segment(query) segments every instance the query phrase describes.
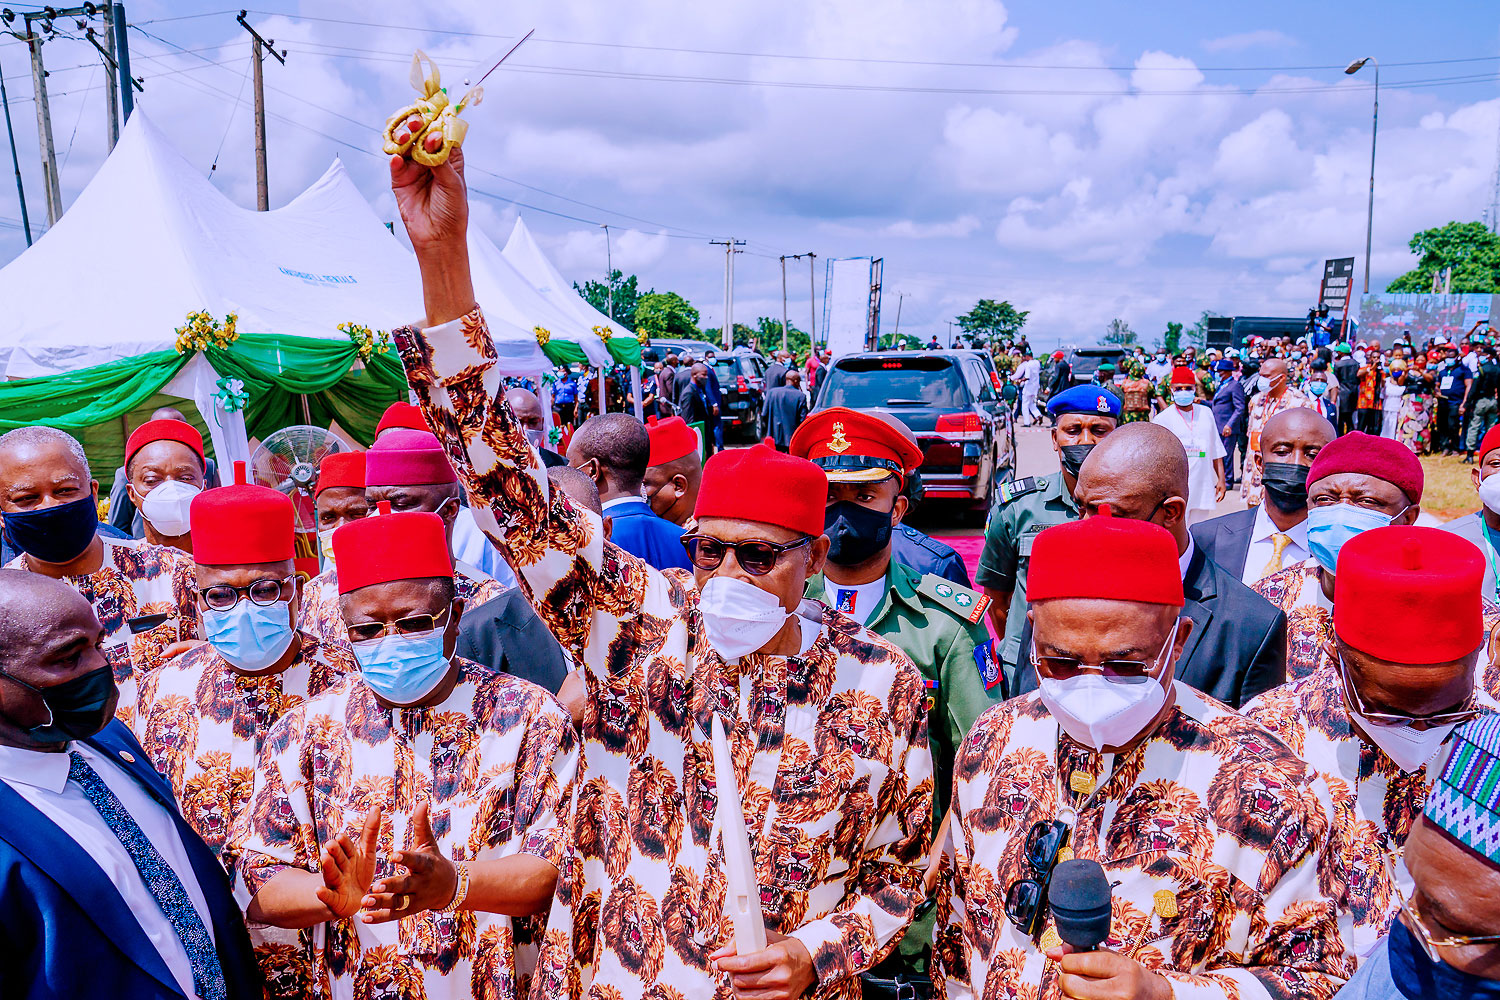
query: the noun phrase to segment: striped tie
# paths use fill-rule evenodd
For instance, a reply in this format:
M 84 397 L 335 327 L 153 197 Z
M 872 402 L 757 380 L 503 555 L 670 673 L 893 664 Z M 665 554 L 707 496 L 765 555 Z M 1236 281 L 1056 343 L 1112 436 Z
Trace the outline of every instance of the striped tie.
M 1271 537 L 1274 552 L 1259 575 L 1263 579 L 1272 574 L 1280 571 L 1283 567 L 1283 559 L 1285 551 L 1291 541 L 1290 535 L 1276 531 Z

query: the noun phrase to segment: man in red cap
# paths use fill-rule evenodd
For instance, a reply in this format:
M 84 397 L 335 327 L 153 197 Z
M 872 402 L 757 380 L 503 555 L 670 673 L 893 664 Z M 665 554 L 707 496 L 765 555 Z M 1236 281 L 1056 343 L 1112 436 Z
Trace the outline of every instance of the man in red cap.
M 529 949 L 516 949 L 512 918 L 546 912 L 566 850 L 565 818 L 577 763 L 574 731 L 565 710 L 541 687 L 454 655 L 464 601 L 457 597 L 444 522 L 432 512 L 391 513 L 385 512 L 348 523 L 334 533 L 341 606 L 359 670 L 337 686 L 293 709 L 272 726 L 253 774 L 250 814 L 235 829 L 232 847 L 248 897 L 248 920 L 304 932 L 310 945 L 299 953 L 326 995 L 446 1000 L 515 996 L 531 970 Z M 318 995 L 289 990 L 283 996 Z
M 140 512 L 144 522 L 144 536 L 147 543 L 171 546 L 191 554 L 189 507 L 193 499 L 206 488 L 206 462 L 201 434 L 190 424 L 176 419 L 154 419 L 138 427 L 127 440 L 124 465 L 129 499 Z
M 21 551 L 5 568 L 25 570 L 62 580 L 89 600 L 103 627 L 103 651 L 113 668 L 120 692 L 116 716 L 128 725 L 134 720 L 138 678 L 199 637 L 192 559 L 177 549 L 103 534 L 98 517 L 98 484 L 91 477 L 86 454 L 77 440 L 59 429 L 30 425 L 0 435 L 0 520 L 9 539 Z
M 206 640 L 140 679 L 139 710 L 132 727 L 153 767 L 171 783 L 183 816 L 230 873 L 241 910 L 249 903 L 250 893 L 233 878 L 235 856 L 227 845 L 234 824 L 250 805 L 250 777 L 270 727 L 287 712 L 330 687 L 342 675 L 315 636 L 296 628 L 300 583 L 294 568 L 294 513 L 291 501 L 277 490 L 245 483 L 245 462 L 235 462 L 235 484 L 204 492 L 193 499 L 191 517 L 199 615 Z M 291 931 L 251 924 L 251 939 L 273 995 L 289 996 L 316 993 L 315 979 L 299 957 L 312 942 Z
M 126 468 L 124 463 L 116 469 L 109 495 L 108 518 L 106 523 L 132 537 L 145 538 L 145 523 L 130 495 L 130 484 Z M 215 488 L 221 485 L 217 466 L 213 458 L 205 456 L 203 463 L 203 489 Z M 170 420 L 186 423 L 188 417 L 177 407 L 159 407 L 150 414 L 149 421 Z
M 1481 582 L 1481 593 L 1491 604 L 1500 601 L 1497 589 L 1500 584 L 1500 478 L 1492 478 L 1500 468 L 1500 424 L 1486 432 L 1479 446 L 1477 464 L 1470 473 L 1482 507 L 1477 511 L 1441 525 L 1443 529 L 1457 534 L 1474 544 L 1485 555 L 1486 569 Z
M 430 431 L 419 407 L 403 400 L 391 404 L 383 413 L 376 427 L 375 440 L 379 441 L 388 431 L 399 429 L 408 429 L 420 431 Z
M 461 469 L 482 525 L 506 552 L 540 614 L 588 675 L 571 858 L 561 877 L 532 989 L 542 995 L 708 996 L 733 990 L 761 998 L 859 997 L 858 975 L 891 946 L 917 910 L 931 837 L 932 782 L 921 675 L 903 654 L 850 620 L 802 600 L 806 581 L 823 566 L 829 543 L 823 532 L 828 479 L 819 467 L 762 445 L 718 453 L 705 466 L 688 545 L 695 571 L 657 571 L 604 540 L 599 519 L 551 492 L 540 462 L 488 377 L 495 349 L 475 300 L 465 252 L 466 195 L 458 156 L 436 170 L 393 160 L 393 188 L 423 269 L 429 329 L 395 332 L 407 378 Z M 769 945 L 737 954 L 725 908 L 728 878 L 755 882 Z M 739 810 L 757 845 L 752 871 L 729 863 L 710 843 L 716 800 Z M 715 787 L 707 727 L 716 715 L 728 733 L 737 789 Z
M 701 444 L 697 436 L 680 416 L 649 423 L 650 455 L 644 482 L 645 494 L 654 512 L 659 516 L 680 526 L 687 526 L 696 503 L 702 476 Z
M 1426 766 L 1457 726 L 1483 712 L 1500 711 L 1500 703 L 1476 685 L 1478 662 L 1486 644 L 1479 582 L 1488 568 L 1477 548 L 1455 535 L 1432 528 L 1402 526 L 1373 529 L 1353 537 L 1341 549 L 1333 615 L 1337 670 L 1322 670 L 1260 696 L 1244 708 L 1245 713 L 1274 732 L 1305 760 L 1316 762 L 1341 807 L 1331 842 L 1344 870 L 1340 874 L 1347 893 L 1340 903 L 1344 943 L 1357 961 L 1369 956 L 1398 913 L 1400 898 L 1410 896 L 1412 884 L 1401 857 L 1405 841 L 1432 785 Z
M 1259 580 L 1252 588 L 1283 610 L 1288 618 L 1287 678 L 1292 681 L 1324 669 L 1336 669 L 1338 660 L 1333 638 L 1333 609 L 1338 555 L 1344 542 L 1363 531 L 1383 526 L 1413 524 L 1419 514 L 1424 482 L 1423 470 L 1414 453 L 1399 442 L 1354 431 L 1337 438 L 1319 452 L 1308 473 L 1307 545 L 1312 557 Z M 1486 603 L 1484 612 L 1490 627 L 1500 620 L 1500 611 Z M 1486 676 L 1484 686 L 1494 694 L 1493 677 Z
M 1196 399 L 1197 377 L 1191 368 L 1179 366 L 1173 369 L 1170 382 L 1172 404 L 1155 415 L 1151 421 L 1169 429 L 1180 441 L 1187 456 L 1189 487 L 1186 519 L 1188 525 L 1211 516 L 1226 493 L 1224 462 L 1226 451 L 1210 408 Z
M 1319 885 L 1321 849 L 1327 838 L 1333 802 L 1322 778 L 1265 729 L 1174 679 L 1174 665 L 1194 626 L 1186 616 L 1177 545 L 1166 530 L 1149 522 L 1112 517 L 1104 510 L 1086 520 L 1047 528 L 1035 540 L 1028 583 L 1034 638 L 1030 667 L 1040 676 L 1040 690 L 994 707 L 981 716 L 958 753 L 950 824 L 951 866 L 939 907 L 933 981 L 947 998 L 1009 996 L 1131 998 L 1329 997 L 1347 974 L 1334 903 Z M 1048 904 L 1054 866 L 1074 857 L 1099 861 L 1112 888 L 1108 934 L 1098 950 L 1077 953 L 1061 941 Z
M 320 551 L 323 568 L 319 575 L 306 583 L 301 592 L 299 626 L 322 639 L 340 634 L 343 626 L 338 604 L 338 586 L 332 535 L 339 526 L 369 515 L 370 505 L 365 496 L 366 451 L 332 453 L 322 460 L 314 493 Z M 354 669 L 352 654 L 346 644 L 335 640 L 324 642 L 325 655 L 338 664 L 343 673 Z

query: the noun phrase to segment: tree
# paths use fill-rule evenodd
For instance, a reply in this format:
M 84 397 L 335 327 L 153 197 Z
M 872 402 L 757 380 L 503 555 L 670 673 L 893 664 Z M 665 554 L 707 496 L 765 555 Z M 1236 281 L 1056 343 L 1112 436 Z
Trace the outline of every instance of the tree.
M 1017 311 L 1010 302 L 981 299 L 969 312 L 956 317 L 955 320 L 963 332 L 987 341 L 997 338 L 1014 338 L 1025 324 L 1030 311 Z
M 674 292 L 657 293 L 653 290 L 640 296 L 634 310 L 634 329 L 645 330 L 649 337 L 664 338 L 696 339 L 701 336 L 698 328 L 699 312 L 686 299 Z
M 1179 352 L 1180 348 L 1183 330 L 1183 323 L 1168 321 L 1163 338 L 1163 344 L 1168 356 L 1174 356 Z
M 1435 275 L 1446 268 L 1452 267 L 1451 292 L 1456 293 L 1492 293 L 1500 290 L 1500 239 L 1482 223 L 1449 221 L 1446 225 L 1416 233 L 1409 242 L 1410 249 L 1420 255 L 1418 266 L 1397 278 L 1387 286 L 1387 292 L 1430 292 Z
M 1127 323 L 1119 318 L 1114 318 L 1108 325 L 1107 332 L 1103 338 L 1104 343 L 1118 345 L 1124 347 L 1133 347 L 1137 342 L 1137 334 L 1131 330 Z
M 781 336 L 782 324 L 779 319 L 762 316 L 756 320 L 756 335 L 760 352 L 766 354 L 781 348 Z M 787 349 L 800 357 L 805 357 L 810 350 L 811 344 L 808 334 L 792 324 L 788 327 Z M 736 339 L 738 342 L 738 323 Z
M 1208 321 L 1212 318 L 1222 318 L 1221 314 L 1208 310 L 1204 310 L 1187 335 L 1189 343 L 1195 346 L 1201 351 L 1207 349 L 1208 329 Z
M 574 290 L 597 310 L 608 315 L 627 329 L 635 330 L 637 321 L 636 313 L 640 296 L 636 274 L 622 280 L 622 272 L 617 269 L 610 272 L 610 283 L 608 287 L 603 283 L 591 280 L 580 287 L 577 282 L 572 283 Z M 612 288 L 612 314 L 610 311 L 611 299 L 610 292 Z

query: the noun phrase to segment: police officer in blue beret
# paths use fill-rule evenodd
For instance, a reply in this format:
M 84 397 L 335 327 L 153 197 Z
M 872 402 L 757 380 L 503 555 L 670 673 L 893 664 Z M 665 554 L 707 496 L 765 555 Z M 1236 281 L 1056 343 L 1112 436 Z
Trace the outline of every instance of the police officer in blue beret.
M 1094 444 L 1117 427 L 1121 411 L 1120 397 L 1097 385 L 1083 384 L 1054 395 L 1046 406 L 1056 422 L 1051 432 L 1053 447 L 1059 454 L 1061 469 L 1050 475 L 1020 479 L 1002 486 L 997 504 L 991 512 L 975 581 L 990 600 L 988 612 L 994 633 L 1002 637 L 998 658 L 1008 697 L 1017 693 L 1021 631 L 1025 623 L 1027 570 L 1034 537 L 1046 528 L 1081 517 L 1073 496 L 1078 470 Z

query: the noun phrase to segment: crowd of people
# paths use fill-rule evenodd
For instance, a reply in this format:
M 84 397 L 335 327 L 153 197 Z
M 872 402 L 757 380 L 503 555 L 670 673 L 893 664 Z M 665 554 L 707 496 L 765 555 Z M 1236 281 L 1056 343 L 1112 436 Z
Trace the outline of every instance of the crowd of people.
M 1500 718 L 1495 573 L 1500 427 L 1473 442 L 1480 514 L 1440 528 L 1418 527 L 1424 472 L 1407 442 L 1350 429 L 1292 389 L 1280 344 L 1251 348 L 1262 382 L 1247 412 L 1259 504 L 1219 519 L 1198 516 L 1207 454 L 1221 494 L 1229 463 L 1202 443 L 1212 386 L 1191 357 L 1165 367 L 1167 419 L 1130 420 L 1110 375 L 1046 399 L 1059 472 L 1006 485 L 992 512 L 975 588 L 949 548 L 903 524 L 922 451 L 899 419 L 836 407 L 800 419 L 783 443 L 717 452 L 707 459 L 685 415 L 593 415 L 554 452 L 530 391 L 505 385 L 469 278 L 462 151 L 437 168 L 394 159 L 391 185 L 424 274 L 425 322 L 392 335 L 414 400 L 390 407 L 369 449 L 325 458 L 314 493 L 324 570 L 311 580 L 295 572 L 292 501 L 231 468 L 216 487 L 200 435 L 176 413 L 161 413 L 131 434 L 118 480 L 141 518 L 140 535 L 99 523 L 98 484 L 76 439 L 40 425 L 0 435 L 0 517 L 16 554 L 0 572 L 0 884 L 6 995 L 44 997 L 654 998 L 1378 998 L 1500 995 Z M 514 584 L 469 558 L 473 532 Z M 1079 870 L 1103 893 L 1081 901 Z

